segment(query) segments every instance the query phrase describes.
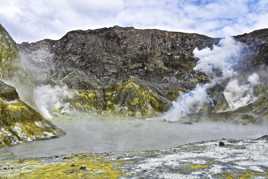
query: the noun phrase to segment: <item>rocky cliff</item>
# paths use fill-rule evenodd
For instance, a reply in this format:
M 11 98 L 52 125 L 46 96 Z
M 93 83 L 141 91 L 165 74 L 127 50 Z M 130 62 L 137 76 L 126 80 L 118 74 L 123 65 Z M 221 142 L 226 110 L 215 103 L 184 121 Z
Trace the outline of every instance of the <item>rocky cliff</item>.
M 206 83 L 209 79 L 205 74 L 194 70 L 198 60 L 193 53 L 193 49 L 203 49 L 206 47 L 212 48 L 213 45 L 219 43 L 220 39 L 216 38 L 211 38 L 203 35 L 172 32 L 157 30 L 141 30 L 130 27 L 125 28 L 116 26 L 116 27 L 82 31 L 81 30 L 69 32 L 59 40 L 44 40 L 33 43 L 23 43 L 19 45 L 20 50 L 35 67 L 41 66 L 47 76 L 36 83 L 55 84 L 64 84 L 75 91 L 75 96 L 70 103 L 74 108 L 86 111 L 96 111 L 100 113 L 104 112 L 122 114 L 130 116 L 151 116 L 166 111 L 171 106 L 171 102 L 183 93 L 191 90 L 198 84 Z M 249 52 L 245 58 L 249 58 L 241 69 L 241 75 L 267 64 L 267 38 L 268 30 L 265 29 L 234 37 L 236 40 L 246 44 Z M 214 97 L 217 109 L 228 105 L 221 95 L 225 86 L 213 88 L 211 93 Z M 50 55 L 38 62 L 33 60 L 40 51 L 45 51 Z M 215 108 L 210 110 L 215 111 Z
M 18 95 L 16 91 L 13 87 L 9 86 L 2 82 L 0 82 L 0 127 L 1 125 L 0 132 L 0 147 L 12 145 L 24 142 L 54 138 L 64 133 L 58 129 L 48 121 L 47 121 L 37 112 L 31 107 L 19 99 Z
M 0 65 L 0 77 L 3 78 L 7 77 L 9 75 L 16 70 L 14 61 L 15 61 L 18 54 L 18 51 L 16 45 L 14 41 L 9 35 L 7 31 L 3 28 L 1 24 L 0 25 Z
M 24 142 L 52 138 L 57 136 L 63 133 L 48 121 L 45 120 L 40 114 L 27 104 L 20 100 L 19 96 L 15 88 L 8 85 L 1 81 L 0 82 L 0 147 L 12 145 Z M 6 79 L 11 77 L 17 69 L 17 62 L 18 51 L 15 43 L 0 24 L 0 73 L 1 79 Z
M 206 81 L 208 79 L 203 74 L 193 71 L 196 60 L 193 56 L 192 52 L 195 47 L 202 48 L 210 46 L 218 41 L 218 39 L 213 39 L 202 35 L 194 34 L 188 34 L 155 30 L 139 30 L 132 28 L 124 28 L 116 26 L 115 27 L 84 31 L 75 31 L 67 33 L 64 37 L 57 41 L 45 40 L 34 43 L 24 43 L 19 46 L 22 53 L 28 55 L 28 59 L 32 59 L 39 50 L 44 49 L 51 54 L 50 63 L 47 72 L 49 77 L 41 83 L 57 84 L 62 83 L 75 90 L 77 94 L 71 104 L 76 108 L 88 111 L 89 110 L 100 112 L 113 112 L 123 114 L 130 116 L 150 116 L 167 110 L 170 106 L 172 101 L 176 99 L 179 94 L 193 88 L 197 83 Z M 46 66 L 42 62 L 37 65 Z

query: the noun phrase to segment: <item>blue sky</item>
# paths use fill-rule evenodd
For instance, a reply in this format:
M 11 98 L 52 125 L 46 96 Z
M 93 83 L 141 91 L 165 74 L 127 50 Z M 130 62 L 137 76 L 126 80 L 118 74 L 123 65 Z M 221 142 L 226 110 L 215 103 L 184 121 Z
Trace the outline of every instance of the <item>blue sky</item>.
M 35 41 L 46 38 L 58 39 L 68 31 L 76 29 L 92 29 L 117 25 L 124 26 L 133 26 L 139 28 L 155 28 L 167 30 L 200 33 L 212 36 L 226 36 L 238 34 L 251 31 L 257 29 L 268 27 L 268 0 L 0 0 L 0 23 L 5 26 L 17 42 L 28 41 Z

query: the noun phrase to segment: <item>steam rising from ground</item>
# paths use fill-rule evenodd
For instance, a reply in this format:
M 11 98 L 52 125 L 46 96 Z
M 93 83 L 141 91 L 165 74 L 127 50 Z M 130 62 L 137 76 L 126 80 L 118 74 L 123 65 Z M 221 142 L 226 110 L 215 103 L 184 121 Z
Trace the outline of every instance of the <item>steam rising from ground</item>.
M 50 53 L 49 49 L 45 48 L 41 48 L 33 51 L 25 51 L 27 52 L 22 51 L 20 54 L 20 58 L 21 62 L 22 65 L 25 70 L 26 71 L 31 74 L 32 78 L 33 81 L 39 84 L 40 84 L 48 80 L 52 74 L 51 75 L 51 71 L 54 71 L 55 68 L 52 60 L 54 56 L 52 53 Z
M 195 58 L 196 56 L 199 60 L 196 65 L 194 70 L 202 72 L 208 76 L 210 80 L 210 82 L 206 84 L 197 84 L 196 88 L 189 92 L 179 97 L 175 103 L 174 101 L 172 108 L 166 113 L 164 115 L 165 120 L 172 121 L 176 121 L 185 116 L 192 113 L 196 113 L 200 111 L 206 103 L 208 106 L 212 101 L 210 97 L 207 92 L 208 89 L 227 80 L 231 80 L 228 84 L 225 90 L 224 94 L 229 106 L 232 110 L 237 108 L 248 104 L 255 100 L 253 93 L 253 87 L 257 85 L 259 80 L 258 74 L 255 73 L 248 77 L 248 84 L 246 84 L 241 86 L 236 78 L 237 74 L 237 70 L 244 59 L 243 56 L 246 46 L 243 44 L 234 40 L 234 39 L 229 37 L 221 40 L 218 45 L 214 45 L 212 49 L 208 48 L 202 49 L 203 50 L 196 49 L 193 51 Z
M 227 37 L 229 38 L 222 39 L 219 43 L 218 45 L 214 45 L 212 49 L 208 48 L 208 47 L 204 49 L 200 50 L 196 48 L 193 52 L 195 57 L 199 58 L 199 60 L 194 70 L 202 72 L 209 76 L 212 80 L 215 80 L 216 78 L 220 78 L 224 79 L 232 77 L 236 74 L 235 70 L 235 66 L 239 64 L 239 63 L 242 59 L 241 58 L 242 52 L 244 48 L 243 44 L 236 42 L 233 38 Z
M 196 113 L 202 110 L 205 105 L 212 105 L 213 101 L 207 91 L 215 86 L 215 85 L 228 82 L 224 91 L 223 94 L 229 106 L 229 110 L 234 110 L 242 106 L 246 105 L 255 101 L 254 92 L 253 88 L 259 83 L 259 77 L 257 73 L 254 73 L 248 77 L 247 81 L 240 82 L 238 78 L 238 70 L 243 61 L 244 53 L 247 48 L 244 44 L 236 41 L 232 38 L 225 38 L 211 48 L 198 49 L 194 49 L 193 53 L 199 60 L 193 70 L 206 74 L 209 78 L 210 82 L 205 84 L 197 84 L 193 90 L 180 96 L 177 101 L 173 103 L 173 107 L 162 117 L 169 121 L 175 121 L 189 114 Z M 64 111 L 68 108 L 68 104 L 63 100 L 72 96 L 72 92 L 65 86 L 53 81 L 54 72 L 56 71 L 53 61 L 53 55 L 47 47 L 45 46 L 37 50 L 23 51 L 20 53 L 21 59 L 22 73 L 18 72 L 17 74 L 11 82 L 18 90 L 22 99 L 36 107 L 45 117 L 52 118 L 53 109 L 60 109 Z M 58 85 L 51 86 L 46 84 L 52 84 L 49 82 L 53 82 Z
M 72 93 L 66 86 L 58 84 L 53 86 L 47 84 L 52 80 L 53 76 L 53 71 L 55 71 L 55 67 L 53 61 L 53 55 L 48 48 L 44 47 L 37 50 L 29 51 L 20 51 L 20 63 L 19 65 L 20 69 L 16 73 L 13 78 L 9 80 L 9 84 L 11 84 L 16 87 L 21 98 L 26 102 L 32 105 L 45 117 L 49 119 L 53 117 L 53 111 L 58 110 L 64 112 L 68 110 L 69 104 L 64 101 L 64 99 L 72 97 Z
M 231 110 L 234 110 L 251 103 L 255 101 L 256 99 L 256 97 L 254 95 L 254 88 L 259 82 L 259 78 L 258 74 L 254 73 L 248 77 L 247 82 L 246 84 L 239 84 L 239 83 L 238 79 L 234 79 L 229 82 L 226 87 L 224 91 L 224 95 L 226 100 L 228 103 Z
M 56 86 L 52 87 L 51 85 L 46 85 L 42 86 L 39 86 L 35 88 L 34 93 L 34 100 L 35 104 L 38 108 L 42 115 L 47 118 L 50 119 L 52 118 L 53 111 L 58 110 L 60 110 L 62 112 L 69 111 L 69 103 L 65 102 L 64 103 L 64 99 L 73 97 L 72 96 L 72 93 L 70 92 L 66 86 L 60 87 L 61 86 Z

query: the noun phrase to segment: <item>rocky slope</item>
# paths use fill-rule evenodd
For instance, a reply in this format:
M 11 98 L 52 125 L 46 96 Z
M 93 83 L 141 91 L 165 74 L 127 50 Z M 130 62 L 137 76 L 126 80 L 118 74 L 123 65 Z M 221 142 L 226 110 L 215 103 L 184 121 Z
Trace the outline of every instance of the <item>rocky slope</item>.
M 53 125 L 49 122 L 45 120 L 42 116 L 28 105 L 19 99 L 17 92 L 14 88 L 7 85 L 0 81 L 0 142 L 0 147 L 12 145 L 24 142 L 54 138 L 64 133 L 58 129 Z
M 49 122 L 45 120 L 42 116 L 31 107 L 22 101 L 20 99 L 16 89 L 0 81 L 0 147 L 12 145 L 24 142 L 52 138 L 57 136 L 63 134 L 62 132 Z M 5 79 L 11 77 L 17 69 L 17 63 L 16 63 L 18 51 L 15 43 L 0 24 L 0 69 L 1 79 Z
M 197 48 L 202 49 L 206 47 L 211 47 L 219 42 L 220 39 L 207 37 L 202 35 L 163 31 L 159 30 L 141 30 L 130 27 L 125 28 L 116 26 L 116 27 L 82 31 L 81 30 L 69 32 L 65 36 L 58 40 L 44 40 L 33 43 L 23 43 L 19 45 L 21 53 L 36 68 L 41 66 L 44 76 L 36 80 L 36 83 L 66 85 L 71 89 L 75 91 L 75 97 L 70 102 L 71 106 L 77 109 L 87 111 L 95 111 L 99 113 L 105 113 L 105 112 L 131 116 L 153 116 L 165 111 L 171 106 L 171 102 L 183 93 L 192 90 L 197 84 L 201 84 L 208 81 L 208 77 L 204 74 L 194 70 L 198 59 L 194 57 L 193 50 Z M 268 30 L 265 29 L 234 37 L 237 40 L 247 45 L 247 59 L 240 68 L 240 77 L 259 68 L 267 63 L 267 38 Z M 222 95 L 226 83 L 210 90 L 215 105 L 207 109 L 213 112 L 228 108 L 228 104 Z M 43 60 L 34 60 L 37 56 Z M 45 58 L 43 54 L 48 54 Z

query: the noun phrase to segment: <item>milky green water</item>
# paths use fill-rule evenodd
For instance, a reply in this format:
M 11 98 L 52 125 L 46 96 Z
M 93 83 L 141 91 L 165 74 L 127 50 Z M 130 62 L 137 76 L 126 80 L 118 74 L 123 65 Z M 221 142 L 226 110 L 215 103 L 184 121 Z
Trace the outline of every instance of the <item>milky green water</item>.
M 243 125 L 220 122 L 201 122 L 192 124 L 170 123 L 158 120 L 137 120 L 133 119 L 129 120 L 111 119 L 98 119 L 97 117 L 79 114 L 75 114 L 70 116 L 53 119 L 53 123 L 65 131 L 66 135 L 59 138 L 43 141 L 38 141 L 1 149 L 0 152 L 3 156 L 13 154 L 11 155 L 19 158 L 38 157 L 44 157 L 65 154 L 91 152 L 97 153 L 110 152 L 135 151 L 159 149 L 164 149 L 188 143 L 203 141 L 226 138 L 241 139 L 256 138 L 268 134 L 268 125 L 252 125 Z

